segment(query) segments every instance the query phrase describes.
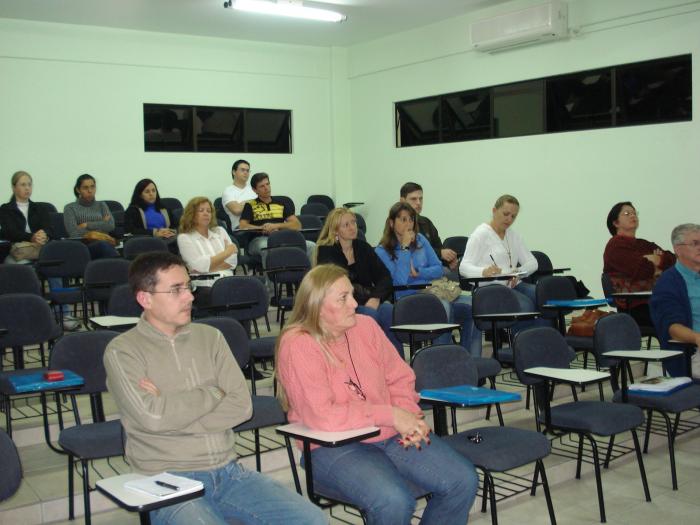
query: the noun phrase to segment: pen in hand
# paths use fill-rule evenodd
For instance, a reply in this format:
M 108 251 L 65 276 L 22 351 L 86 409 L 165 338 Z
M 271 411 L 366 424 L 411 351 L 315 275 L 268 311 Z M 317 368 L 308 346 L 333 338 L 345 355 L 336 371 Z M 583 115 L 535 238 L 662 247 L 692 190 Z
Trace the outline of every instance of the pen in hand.
M 155 483 L 157 485 L 174 491 L 178 491 L 181 489 L 177 486 L 173 485 L 169 483 L 158 480 L 156 480 Z
M 493 265 L 497 267 L 498 266 L 495 261 L 492 255 L 490 253 L 489 256 L 493 264 Z

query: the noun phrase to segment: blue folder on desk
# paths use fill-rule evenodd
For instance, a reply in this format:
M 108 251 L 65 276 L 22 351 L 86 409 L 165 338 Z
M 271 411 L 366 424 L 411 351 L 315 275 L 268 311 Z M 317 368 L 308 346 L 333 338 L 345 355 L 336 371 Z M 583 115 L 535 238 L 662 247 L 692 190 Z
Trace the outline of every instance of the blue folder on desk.
M 577 299 L 575 300 L 550 300 L 545 303 L 545 306 L 572 307 L 584 307 L 607 306 L 609 303 L 607 299 Z
M 420 392 L 421 399 L 428 401 L 432 400 L 447 403 L 459 404 L 463 406 L 474 406 L 519 401 L 521 398 L 520 394 L 513 392 L 508 392 L 467 385 L 461 385 L 457 386 L 449 387 L 438 389 L 425 389 Z
M 7 377 L 13 387 L 16 393 L 25 393 L 38 392 L 57 389 L 61 389 L 74 386 L 82 386 L 85 380 L 79 375 L 69 370 L 61 370 L 64 374 L 64 379 L 59 381 L 48 381 L 44 379 L 43 372 L 38 372 Z

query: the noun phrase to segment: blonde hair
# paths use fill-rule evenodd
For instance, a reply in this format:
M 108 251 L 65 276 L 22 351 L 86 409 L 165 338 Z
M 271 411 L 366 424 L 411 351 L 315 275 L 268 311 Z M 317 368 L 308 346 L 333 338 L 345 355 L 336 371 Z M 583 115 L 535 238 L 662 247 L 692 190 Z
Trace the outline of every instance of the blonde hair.
M 321 264 L 310 270 L 303 279 L 295 296 L 294 306 L 288 321 L 277 339 L 275 349 L 275 362 L 279 364 L 279 354 L 281 343 L 288 333 L 292 332 L 308 334 L 318 341 L 324 353 L 329 360 L 334 361 L 325 344 L 330 335 L 322 328 L 320 316 L 321 308 L 329 288 L 339 279 L 349 277 L 346 270 L 334 264 Z M 277 382 L 277 397 L 284 410 L 288 410 L 289 405 L 285 390 L 275 371 L 275 378 Z
M 356 218 L 355 214 L 349 208 L 339 207 L 330 211 L 326 217 L 322 229 L 316 242 L 316 246 L 331 246 L 338 242 L 337 233 L 343 216 L 349 214 Z M 318 248 L 314 252 L 314 265 L 317 261 Z
M 510 203 L 519 207 L 520 204 L 517 198 L 513 196 L 508 194 L 504 194 L 498 198 L 494 205 L 494 208 L 499 209 L 506 203 Z
M 180 233 L 189 233 L 195 229 L 195 218 L 198 206 L 206 202 L 209 204 L 211 211 L 211 219 L 208 228 L 212 231 L 218 224 L 216 214 L 213 204 L 207 197 L 193 197 L 187 204 L 184 209 L 180 220 L 179 227 Z

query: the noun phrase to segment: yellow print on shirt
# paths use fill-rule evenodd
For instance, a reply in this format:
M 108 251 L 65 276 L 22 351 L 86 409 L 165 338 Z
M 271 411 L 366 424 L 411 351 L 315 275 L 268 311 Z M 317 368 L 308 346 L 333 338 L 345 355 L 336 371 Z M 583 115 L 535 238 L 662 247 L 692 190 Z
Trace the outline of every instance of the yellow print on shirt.
M 269 205 L 258 201 L 252 201 L 251 205 L 253 213 L 253 223 L 274 221 L 279 222 L 284 221 L 284 205 L 272 202 Z

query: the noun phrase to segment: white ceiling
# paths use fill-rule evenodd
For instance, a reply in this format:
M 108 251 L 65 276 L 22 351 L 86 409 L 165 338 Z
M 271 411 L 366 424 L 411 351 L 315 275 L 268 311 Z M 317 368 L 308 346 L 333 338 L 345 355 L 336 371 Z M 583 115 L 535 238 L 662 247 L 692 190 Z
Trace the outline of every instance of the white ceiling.
M 347 20 L 339 24 L 305 21 L 245 13 L 223 7 L 223 0 L 0 0 L 0 17 L 170 33 L 322 46 L 347 46 L 376 39 L 384 36 L 457 16 L 495 4 L 503 3 L 508 0 L 327 0 L 323 3 L 308 1 L 305 5 L 329 8 L 347 14 Z

